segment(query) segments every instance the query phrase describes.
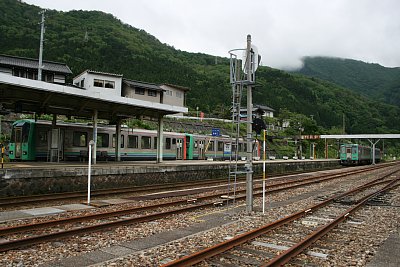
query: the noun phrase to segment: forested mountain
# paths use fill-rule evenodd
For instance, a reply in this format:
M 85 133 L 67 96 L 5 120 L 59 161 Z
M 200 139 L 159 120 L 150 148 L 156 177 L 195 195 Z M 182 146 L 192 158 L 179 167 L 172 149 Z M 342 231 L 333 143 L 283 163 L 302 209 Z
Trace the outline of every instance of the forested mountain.
M 211 55 L 190 53 L 178 50 L 157 40 L 154 36 L 126 24 L 109 14 L 95 11 L 78 11 L 62 12 L 49 9 L 46 13 L 46 29 L 44 49 L 44 59 L 68 63 L 75 76 L 86 69 L 123 74 L 127 78 L 155 83 L 170 83 L 191 88 L 188 94 L 187 104 L 191 110 L 198 106 L 200 110 L 215 116 L 223 116 L 228 114 L 231 103 L 231 87 L 229 83 L 229 60 L 225 58 L 217 58 Z M 341 127 L 343 114 L 346 122 L 346 132 L 354 133 L 400 132 L 400 108 L 369 99 L 332 83 L 320 80 L 265 67 L 260 67 L 257 71 L 257 85 L 254 91 L 254 104 L 269 105 L 277 111 L 283 109 L 304 114 L 308 116 L 312 115 L 316 122 L 327 129 L 334 127 Z M 29 57 L 38 57 L 40 29 L 38 24 L 40 7 L 29 5 L 17 0 L 0 0 L 0 53 Z M 305 133 L 314 133 L 322 130 L 305 126 Z
M 297 72 L 305 75 L 322 79 L 333 82 L 339 85 L 353 90 L 365 96 L 383 101 L 390 104 L 394 104 L 400 107 L 400 68 L 387 68 L 377 64 L 365 63 L 365 62 L 348 59 L 321 57 L 305 57 L 303 60 L 304 66 Z

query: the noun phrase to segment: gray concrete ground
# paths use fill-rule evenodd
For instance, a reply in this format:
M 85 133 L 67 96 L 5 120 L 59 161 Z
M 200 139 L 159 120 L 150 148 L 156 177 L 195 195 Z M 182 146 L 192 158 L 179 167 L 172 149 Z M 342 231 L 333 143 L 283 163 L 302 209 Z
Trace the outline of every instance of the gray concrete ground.
M 400 265 L 400 228 L 398 228 L 397 231 L 391 234 L 386 241 L 382 244 L 377 253 L 372 260 L 372 261 L 367 264 L 366 267 L 399 267 Z

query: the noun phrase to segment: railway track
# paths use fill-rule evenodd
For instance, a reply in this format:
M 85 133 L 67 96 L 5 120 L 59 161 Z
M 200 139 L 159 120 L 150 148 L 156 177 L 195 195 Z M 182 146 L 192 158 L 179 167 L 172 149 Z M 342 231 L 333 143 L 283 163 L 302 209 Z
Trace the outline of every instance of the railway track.
M 208 181 L 197 182 L 193 183 L 175 183 L 159 185 L 154 185 L 140 186 L 119 188 L 109 189 L 102 189 L 92 190 L 91 195 L 93 197 L 100 197 L 116 195 L 127 194 L 140 193 L 145 192 L 165 190 L 171 190 L 175 189 L 186 188 L 190 186 L 201 186 L 214 185 L 218 183 L 224 183 L 226 182 L 221 180 L 217 181 L 213 180 L 212 181 L 208 180 Z M 87 191 L 78 191 L 74 192 L 70 192 L 49 194 L 26 196 L 14 196 L 10 197 L 0 198 L 0 208 L 3 208 L 11 206 L 20 206 L 35 203 L 35 204 L 44 202 L 47 203 L 51 201 L 60 201 L 76 199 L 80 199 L 84 200 L 87 196 Z
M 108 189 L 104 189 L 92 190 L 91 194 L 92 198 L 101 197 L 107 197 L 116 195 L 131 194 L 139 194 L 145 192 L 158 191 L 164 191 L 182 189 L 190 187 L 209 186 L 226 183 L 226 180 L 219 179 L 221 180 L 210 180 L 197 182 L 183 183 L 176 183 L 157 185 L 140 186 Z M 0 198 L 0 208 L 5 209 L 11 207 L 15 208 L 16 207 L 33 204 L 37 205 L 43 203 L 47 204 L 52 201 L 61 201 L 81 199 L 83 202 L 87 196 L 87 191 L 77 191 L 75 192 L 71 192 L 48 194 L 25 196 L 15 196 Z M 305 172 L 292 172 L 281 175 L 275 175 L 270 178 L 275 178 L 288 176 L 298 174 L 302 174 Z M 387 164 L 382 164 L 370 167 L 372 169 L 381 168 L 392 165 L 392 162 Z M 256 184 L 258 179 L 261 179 L 263 176 L 254 177 Z M 244 181 L 245 178 L 240 177 L 238 181 Z
M 227 183 L 225 179 L 219 179 L 217 180 L 207 180 L 195 182 L 187 182 L 152 185 L 138 186 L 119 188 L 92 190 L 91 195 L 93 197 L 101 197 L 126 194 L 134 194 L 146 192 L 182 189 L 190 187 L 194 187 L 215 185 L 223 183 Z M 85 200 L 87 196 L 87 191 L 77 191 L 73 192 L 69 192 L 49 194 L 19 196 L 15 196 L 0 198 L 0 208 L 6 208 L 12 206 L 21 206 L 31 204 L 47 203 L 51 201 L 61 201 L 77 199 Z M 291 172 L 280 175 L 274 175 L 274 178 L 284 176 L 299 174 L 303 174 L 305 172 Z M 240 177 L 239 181 L 245 180 L 244 177 Z
M 207 265 L 218 263 L 217 265 L 230 266 L 240 266 L 244 264 L 248 264 L 260 266 L 281 266 L 291 261 L 298 255 L 304 251 L 359 209 L 371 199 L 384 192 L 400 185 L 400 178 L 398 177 L 391 179 L 393 172 L 356 188 L 329 198 L 324 201 L 276 221 L 242 234 L 220 243 L 192 254 L 163 265 L 163 267 L 191 266 L 199 263 L 203 263 Z M 338 205 L 337 201 L 346 198 L 353 198 L 350 209 L 347 205 Z M 321 226 L 320 223 L 316 223 L 311 217 L 328 217 L 326 224 Z M 273 241 L 279 242 L 280 246 L 272 245 Z M 284 249 L 284 252 L 277 253 L 276 249 Z M 318 253 L 309 252 L 308 254 L 317 255 Z
M 102 230 L 129 224 L 138 223 L 163 218 L 172 215 L 215 206 L 215 201 L 198 204 L 188 204 L 186 200 L 174 201 L 156 205 L 151 205 L 142 207 L 138 207 L 115 211 L 68 218 L 57 220 L 47 221 L 39 223 L 22 225 L 11 227 L 0 228 L 0 236 L 6 236 L 12 234 L 19 234 L 27 231 L 31 231 L 37 229 L 48 229 L 51 227 L 69 224 L 80 223 L 90 220 L 102 220 L 111 218 L 109 222 L 96 223 L 95 225 L 83 226 L 79 227 L 72 225 L 70 230 L 61 231 L 23 238 L 15 239 L 0 243 L 0 252 L 18 248 L 25 246 L 70 236 Z M 304 179 L 304 181 L 296 181 L 277 183 L 273 185 L 269 185 L 268 190 L 269 193 L 275 193 L 281 191 L 309 185 L 343 177 L 349 175 L 371 170 L 370 168 L 365 170 L 358 170 L 348 173 L 327 175 L 329 177 L 313 177 Z M 173 206 L 181 206 L 168 211 L 161 212 L 157 212 L 124 219 L 116 218 L 118 216 L 125 216 L 137 212 L 147 212 L 151 210 L 156 210 L 163 207 L 170 207 Z M 199 203 L 212 199 L 217 199 L 222 195 L 220 193 L 196 199 Z M 245 199 L 245 190 L 238 190 L 238 194 L 243 193 L 243 195 L 238 195 L 235 200 Z M 259 192 L 254 195 L 261 195 L 263 192 Z

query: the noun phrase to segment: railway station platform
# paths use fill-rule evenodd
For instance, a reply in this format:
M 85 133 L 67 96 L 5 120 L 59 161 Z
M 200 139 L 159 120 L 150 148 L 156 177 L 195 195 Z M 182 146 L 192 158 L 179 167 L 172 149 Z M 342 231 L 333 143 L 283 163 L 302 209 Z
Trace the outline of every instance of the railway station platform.
M 233 223 L 234 221 L 231 215 L 244 210 L 246 206 L 242 205 L 235 208 L 224 209 L 198 217 L 198 222 L 190 227 L 158 233 L 147 237 L 121 243 L 117 243 L 111 246 L 97 249 L 77 256 L 73 256 L 39 265 L 43 267 L 52 266 L 68 267 L 75 266 L 89 266 L 106 265 L 124 257 L 130 255 L 139 255 L 146 250 L 155 248 L 169 242 L 177 242 L 181 239 L 204 232 L 216 227 Z M 5 221 L 32 218 L 76 210 L 90 209 L 95 207 L 77 203 L 75 204 L 28 209 L 0 212 L 0 223 Z M 381 246 L 374 257 L 365 267 L 392 266 L 400 266 L 398 254 L 400 247 L 400 229 L 397 229 Z M 294 196 L 286 200 L 269 203 L 273 208 L 284 206 L 295 201 L 309 197 L 309 192 L 303 194 Z M 112 204 L 118 204 L 121 199 L 108 199 L 103 201 L 108 201 Z M 167 263 L 173 259 L 165 258 L 162 264 Z M 256 211 L 260 212 L 260 207 L 255 207 Z M 321 257 L 328 254 L 320 254 Z
M 216 179 L 226 179 L 229 175 L 229 166 L 234 166 L 228 161 L 220 161 L 194 160 L 192 161 L 167 161 L 160 163 L 140 161 L 122 162 L 102 162 L 91 166 L 92 189 L 101 189 L 161 184 Z M 60 163 L 38 162 L 22 162 L 18 163 L 6 163 L 0 171 L 0 197 L 23 195 L 32 195 L 65 192 L 79 191 L 87 189 L 88 164 L 83 162 L 66 162 Z M 266 175 L 300 171 L 330 169 L 339 167 L 339 160 L 335 159 L 322 160 L 270 160 L 266 162 Z M 253 161 L 253 168 L 254 176 L 262 174 L 262 161 Z M 239 170 L 245 170 L 245 160 L 238 163 Z

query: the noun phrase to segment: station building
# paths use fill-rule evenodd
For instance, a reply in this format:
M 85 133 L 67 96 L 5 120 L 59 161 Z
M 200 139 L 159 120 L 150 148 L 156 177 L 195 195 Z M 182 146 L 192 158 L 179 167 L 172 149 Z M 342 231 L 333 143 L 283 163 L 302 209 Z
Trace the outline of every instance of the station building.
M 18 77 L 36 80 L 38 79 L 38 71 L 39 63 L 37 59 L 21 57 L 6 55 L 0 55 L 0 73 L 2 73 Z M 59 84 L 66 84 L 66 77 L 72 74 L 72 72 L 66 64 L 57 62 L 49 61 L 43 61 L 42 74 L 42 81 Z
M 157 84 L 123 78 L 123 74 L 114 74 L 90 70 L 86 70 L 73 79 L 73 85 L 79 88 L 96 92 L 100 95 L 119 96 L 144 101 L 155 102 L 174 106 L 183 107 L 186 105 L 186 94 L 189 90 L 189 88 L 170 84 Z M 183 113 L 179 113 L 175 115 L 183 115 Z
M 155 84 L 125 79 L 122 74 L 116 74 L 90 70 L 85 71 L 75 77 L 71 85 L 66 82 L 72 73 L 69 67 L 63 63 L 48 61 L 43 61 L 42 70 L 43 81 L 37 81 L 39 64 L 37 59 L 0 55 L 0 104 L 0 110 L 19 113 L 29 112 L 53 114 L 53 128 L 56 133 L 56 115 L 76 116 L 93 119 L 93 129 L 94 151 L 96 151 L 97 129 L 97 120 L 102 119 L 111 121 L 116 124 L 116 132 L 120 132 L 122 119 L 133 117 L 148 117 L 157 119 L 159 124 L 157 132 L 157 160 L 162 162 L 163 119 L 165 115 L 182 114 L 187 112 L 185 105 L 186 94 L 189 88 L 168 84 Z M 52 140 L 51 144 L 55 146 L 55 156 L 60 150 L 57 140 Z M 115 145 L 116 160 L 119 161 L 119 145 Z M 96 153 L 93 153 L 94 161 L 96 163 Z M 116 144 L 120 141 L 117 134 Z M 51 136 L 58 136 L 54 132 Z

